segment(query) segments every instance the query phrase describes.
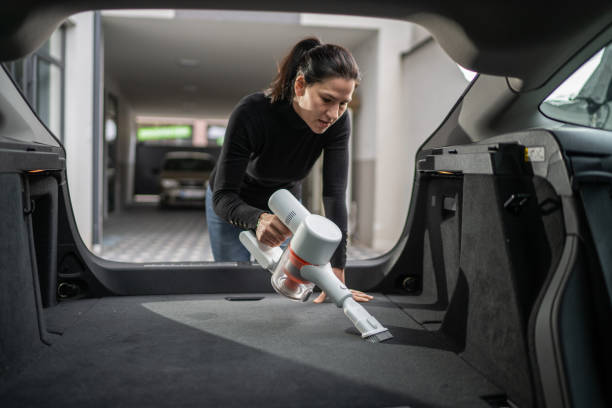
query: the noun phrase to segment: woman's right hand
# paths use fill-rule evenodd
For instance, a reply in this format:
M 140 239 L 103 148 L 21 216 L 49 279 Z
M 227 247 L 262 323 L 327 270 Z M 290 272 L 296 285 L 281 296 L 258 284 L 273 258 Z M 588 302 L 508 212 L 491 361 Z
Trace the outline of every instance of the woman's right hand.
M 273 247 L 279 246 L 281 244 L 292 235 L 291 232 L 276 215 L 267 213 L 262 213 L 259 218 L 256 231 L 256 236 L 259 241 L 266 245 Z

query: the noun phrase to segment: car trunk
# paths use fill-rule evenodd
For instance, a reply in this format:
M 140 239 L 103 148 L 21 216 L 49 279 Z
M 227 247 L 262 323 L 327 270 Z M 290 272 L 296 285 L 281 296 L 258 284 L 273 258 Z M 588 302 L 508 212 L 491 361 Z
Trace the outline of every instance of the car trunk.
M 2 239 L 2 273 L 0 277 L 1 368 L 0 397 L 2 407 L 45 406 L 189 406 L 432 406 L 458 407 L 489 406 L 485 398 L 505 401 L 505 393 L 460 355 L 460 347 L 433 322 L 422 319 L 429 307 L 414 303 L 420 296 L 374 294 L 376 299 L 367 305 L 368 310 L 389 328 L 395 338 L 379 344 L 364 341 L 335 304 L 294 303 L 270 291 L 269 274 L 255 266 L 230 265 L 226 271 L 233 279 L 224 287 L 212 264 L 192 268 L 197 275 L 209 274 L 200 281 L 180 272 L 186 265 L 164 265 L 138 278 L 145 266 L 105 262 L 84 251 L 79 238 L 65 231 L 74 222 L 64 202 L 67 192 L 60 180 L 61 195 L 50 194 L 59 187 L 53 175 L 23 177 L 16 174 L 0 174 L 3 193 L 0 200 L 3 233 L 10 233 L 12 239 Z M 54 290 L 45 289 L 40 283 L 55 275 L 60 284 L 75 284 L 74 292 L 59 292 L 67 298 L 58 300 Z M 200 294 L 134 296 L 133 292 L 190 292 L 189 286 L 172 286 L 172 281 L 195 282 L 192 291 Z M 134 281 L 123 286 L 114 280 L 94 273 L 114 268 L 118 282 Z M 58 269 L 51 272 L 43 261 L 52 254 L 58 258 Z M 244 274 L 231 275 L 230 271 L 245 268 Z M 33 187 L 42 185 L 42 192 L 35 195 Z M 59 227 L 47 228 L 49 218 Z M 113 296 L 113 292 L 125 292 L 126 296 Z M 251 293 L 262 288 L 264 293 Z M 226 290 L 228 294 L 213 293 Z
M 34 361 L 11 376 L 2 393 L 3 406 L 82 406 L 88 404 L 103 406 L 372 406 L 429 406 L 462 407 L 489 406 L 482 398 L 503 393 L 456 353 L 453 345 L 440 332 L 427 329 L 412 317 L 412 312 L 384 295 L 377 294 L 374 302 L 368 305 L 368 310 L 384 322 L 394 335 L 392 341 L 376 344 L 363 341 L 339 309 L 331 304 L 298 304 L 266 292 L 260 300 L 249 300 L 241 295 L 196 295 L 132 297 L 112 297 L 64 302 L 45 314 L 52 345 L 38 350 Z
M 60 195 L 30 193 L 31 185 L 46 185 L 49 192 L 59 188 L 54 174 L 25 177 L 14 174 L 0 174 L 3 191 L 11 192 L 0 201 L 2 221 L 17 239 L 3 240 L 2 254 L 10 272 L 0 275 L 2 344 L 1 406 L 63 405 L 145 406 L 425 406 L 446 407 L 507 406 L 509 400 L 522 407 L 536 406 L 539 383 L 535 368 L 532 336 L 535 314 L 547 278 L 557 266 L 566 239 L 559 197 L 550 182 L 526 165 L 524 145 L 502 141 L 421 151 L 414 199 L 405 233 L 392 252 L 378 259 L 351 263 L 347 270 L 349 286 L 377 293 L 366 307 L 395 337 L 381 344 L 362 341 L 348 319 L 332 304 L 294 303 L 271 292 L 268 272 L 248 264 L 124 264 L 101 260 L 85 250 L 75 231 L 67 190 L 59 178 Z M 48 282 L 52 276 L 74 289 L 58 302 Z M 57 257 L 58 271 L 44 269 L 50 254 Z M 31 199 L 37 205 L 33 216 L 23 210 Z M 47 227 L 49 219 L 56 220 L 59 232 Z
M 577 13 L 575 8 L 558 8 L 555 20 L 548 18 L 551 7 L 479 7 L 480 13 L 457 13 L 456 6 L 442 7 L 436 2 L 360 2 L 344 7 L 332 2 L 314 2 L 305 8 L 314 12 L 353 12 L 360 15 L 407 18 L 425 26 L 461 66 L 481 72 L 419 153 L 417 170 L 394 162 L 396 171 L 415 180 L 408 219 L 397 213 L 405 228 L 393 250 L 377 258 L 347 264 L 347 285 L 376 295 L 366 308 L 395 335 L 384 343 L 365 343 L 335 305 L 295 304 L 271 292 L 268 273 L 255 265 L 236 263 L 124 263 L 102 260 L 87 250 L 78 234 L 66 181 L 65 151 L 34 115 L 8 75 L 0 75 L 0 347 L 0 407 L 47 406 L 304 406 L 523 407 L 610 406 L 612 367 L 610 223 L 610 132 L 559 125 L 539 114 L 540 102 L 610 38 L 608 5 Z M 5 62 L 34 51 L 69 14 L 87 9 L 87 1 L 63 7 L 26 1 L 27 12 L 6 12 L 3 57 Z M 256 7 L 294 12 L 302 7 L 261 2 Z M 244 2 L 228 2 L 227 8 L 241 8 Z

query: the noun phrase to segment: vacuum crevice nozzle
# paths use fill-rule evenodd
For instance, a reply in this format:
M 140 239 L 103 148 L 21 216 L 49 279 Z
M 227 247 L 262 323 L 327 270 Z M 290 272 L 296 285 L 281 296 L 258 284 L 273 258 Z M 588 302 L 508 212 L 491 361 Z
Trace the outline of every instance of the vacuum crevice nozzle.
M 372 343 L 377 343 L 385 341 L 393 338 L 393 336 L 388 329 L 384 331 L 380 332 L 363 338 L 365 340 Z

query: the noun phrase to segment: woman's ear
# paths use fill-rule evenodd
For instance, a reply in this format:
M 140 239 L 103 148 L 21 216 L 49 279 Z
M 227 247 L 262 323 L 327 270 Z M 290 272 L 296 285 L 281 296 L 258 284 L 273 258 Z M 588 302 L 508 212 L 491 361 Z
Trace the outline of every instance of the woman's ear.
M 294 90 L 295 96 L 296 96 L 300 97 L 304 95 L 306 86 L 304 75 L 300 74 L 296 77 L 296 78 L 294 82 Z

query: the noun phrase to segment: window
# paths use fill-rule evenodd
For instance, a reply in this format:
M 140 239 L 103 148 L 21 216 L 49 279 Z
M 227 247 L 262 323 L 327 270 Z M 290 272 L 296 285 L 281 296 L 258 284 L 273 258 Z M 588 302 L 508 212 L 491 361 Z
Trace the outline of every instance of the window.
M 612 130 L 612 119 L 610 113 L 612 106 L 612 45 L 608 45 L 596 54 L 569 77 L 542 103 L 540 109 L 547 116 L 553 119 L 569 123 L 600 129 Z
M 207 129 L 207 134 L 208 144 L 212 146 L 222 146 L 223 144 L 226 128 L 225 126 L 215 125 L 209 125 Z
M 64 24 L 58 28 L 44 45 L 32 54 L 19 60 L 5 63 L 6 68 L 42 121 L 57 137 L 63 140 L 63 122 L 64 98 L 63 94 L 64 82 L 64 65 L 65 31 Z

